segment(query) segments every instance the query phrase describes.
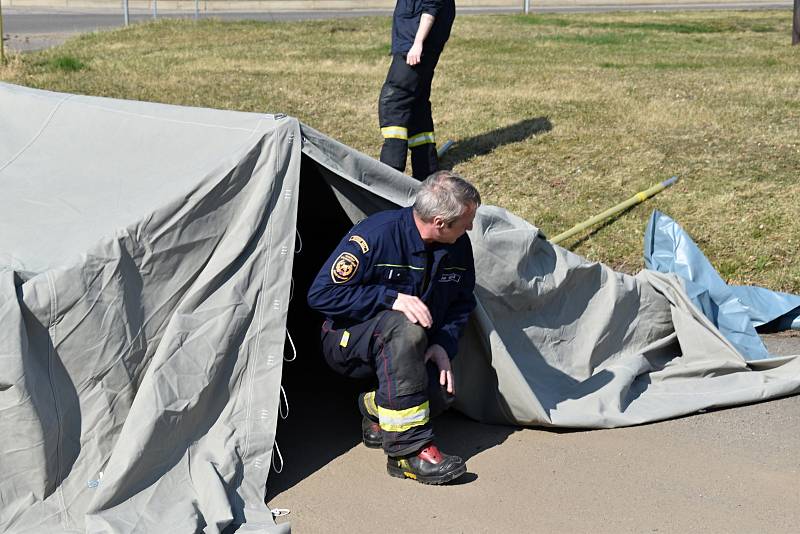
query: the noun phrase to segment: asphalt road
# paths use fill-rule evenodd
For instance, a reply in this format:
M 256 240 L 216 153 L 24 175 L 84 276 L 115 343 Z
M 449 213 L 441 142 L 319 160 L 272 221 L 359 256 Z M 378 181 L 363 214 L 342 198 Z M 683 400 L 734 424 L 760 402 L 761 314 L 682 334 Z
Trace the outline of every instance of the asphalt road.
M 60 44 L 75 34 L 119 27 L 125 24 L 122 11 L 64 10 L 37 8 L 7 8 L 3 14 L 6 44 L 10 50 L 25 51 L 40 49 Z M 551 6 L 534 8 L 534 13 L 557 12 L 659 11 L 678 10 L 714 10 L 791 9 L 792 3 L 788 1 L 771 3 L 731 1 L 727 2 L 701 3 L 623 4 Z M 309 10 L 281 12 L 211 12 L 201 13 L 201 18 L 216 18 L 224 20 L 245 20 L 278 21 L 306 20 L 381 15 L 390 16 L 390 10 Z M 459 8 L 459 14 L 502 13 L 517 13 L 522 10 L 515 8 Z M 134 23 L 152 20 L 152 12 L 139 10 L 130 13 L 130 21 Z M 159 18 L 194 18 L 194 12 L 159 12 Z

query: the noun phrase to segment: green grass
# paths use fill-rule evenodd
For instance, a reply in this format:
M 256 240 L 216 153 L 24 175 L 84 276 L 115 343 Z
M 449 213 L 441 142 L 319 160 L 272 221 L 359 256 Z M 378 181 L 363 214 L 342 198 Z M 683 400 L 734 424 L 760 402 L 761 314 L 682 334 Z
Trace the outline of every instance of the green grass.
M 85 63 L 75 57 L 66 55 L 61 55 L 59 56 L 51 57 L 44 61 L 41 65 L 51 70 L 66 72 L 78 72 L 86 67 Z
M 601 227 L 563 243 L 580 254 L 632 273 L 642 268 L 642 241 L 646 220 L 654 207 L 666 212 L 684 226 L 727 280 L 800 293 L 800 49 L 790 46 L 791 15 L 784 11 L 635 13 L 516 16 L 459 16 L 437 72 L 432 97 L 439 141 L 451 138 L 459 142 L 442 161 L 477 183 L 486 202 L 503 206 L 531 221 L 552 236 L 670 176 L 679 175 L 679 184 Z M 287 113 L 372 156 L 378 156 L 381 141 L 377 121 L 377 96 L 388 66 L 390 23 L 388 16 L 340 20 L 280 23 L 201 21 L 163 21 L 82 36 L 52 50 L 15 57 L 0 73 L 0 79 L 60 91 L 248 111 Z

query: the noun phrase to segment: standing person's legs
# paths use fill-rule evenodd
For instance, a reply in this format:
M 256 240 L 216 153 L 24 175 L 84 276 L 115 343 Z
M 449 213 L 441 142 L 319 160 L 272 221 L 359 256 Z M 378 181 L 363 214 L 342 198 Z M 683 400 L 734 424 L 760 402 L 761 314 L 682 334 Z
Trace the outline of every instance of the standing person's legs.
M 404 55 L 397 54 L 392 56 L 392 62 L 385 81 L 382 87 L 379 99 L 379 121 L 384 142 L 381 150 L 380 161 L 402 172 L 405 172 L 406 158 L 408 147 L 408 127 L 416 97 L 419 80 L 419 76 L 416 69 L 406 64 L 406 59 Z
M 422 62 L 418 65 L 419 79 L 417 96 L 412 108 L 408 132 L 408 145 L 411 151 L 412 174 L 415 179 L 422 180 L 439 169 L 430 99 L 432 82 L 435 70 L 439 57 L 438 53 L 429 53 L 423 56 Z

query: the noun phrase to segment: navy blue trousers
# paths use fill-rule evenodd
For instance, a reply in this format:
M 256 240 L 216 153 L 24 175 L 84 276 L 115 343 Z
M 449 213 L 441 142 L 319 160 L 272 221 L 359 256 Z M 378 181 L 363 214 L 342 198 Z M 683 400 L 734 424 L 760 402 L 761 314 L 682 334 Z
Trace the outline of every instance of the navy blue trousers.
M 432 362 L 424 363 L 424 355 L 428 346 L 427 333 L 424 328 L 409 321 L 400 311 L 383 311 L 367 322 L 355 324 L 338 324 L 328 318 L 322 326 L 322 349 L 327 364 L 337 373 L 354 378 L 377 378 L 378 387 L 374 394 L 374 401 L 378 408 L 378 421 L 383 429 L 383 448 L 388 455 L 396 457 L 412 454 L 433 440 L 434 436 L 429 417 L 445 411 L 452 399 L 438 383 L 438 370 Z M 361 408 L 362 413 L 376 421 L 375 415 Z

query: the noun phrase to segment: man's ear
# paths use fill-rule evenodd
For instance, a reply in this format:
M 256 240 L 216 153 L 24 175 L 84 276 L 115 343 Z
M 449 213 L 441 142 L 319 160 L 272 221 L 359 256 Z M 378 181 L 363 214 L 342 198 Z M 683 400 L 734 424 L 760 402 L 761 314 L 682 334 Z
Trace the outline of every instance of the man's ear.
M 438 229 L 442 229 L 446 227 L 447 226 L 444 221 L 444 219 L 440 216 L 435 216 L 433 220 L 434 226 Z

